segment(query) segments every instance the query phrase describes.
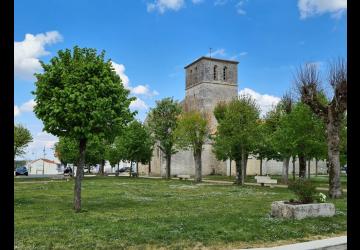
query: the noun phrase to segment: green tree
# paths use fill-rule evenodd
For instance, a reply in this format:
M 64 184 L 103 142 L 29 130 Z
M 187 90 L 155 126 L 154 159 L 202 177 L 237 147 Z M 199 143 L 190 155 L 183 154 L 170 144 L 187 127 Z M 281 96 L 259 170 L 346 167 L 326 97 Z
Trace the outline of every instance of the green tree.
M 279 160 L 281 159 L 281 157 L 274 147 L 274 144 L 272 140 L 272 135 L 274 132 L 272 125 L 270 121 L 270 114 L 269 117 L 265 117 L 265 118 L 258 121 L 258 129 L 257 133 L 258 133 L 257 139 L 255 142 L 255 146 L 253 152 L 252 152 L 259 161 L 260 159 L 260 175 L 263 175 L 262 164 L 263 166 L 263 160 L 268 160 L 272 159 Z
M 302 103 L 297 103 L 289 114 L 282 117 L 280 121 L 279 127 L 274 134 L 277 146 L 277 150 L 283 154 L 284 152 L 289 155 L 298 155 L 299 159 L 299 177 L 305 178 L 306 168 L 306 159 L 311 159 L 315 154 L 319 147 L 321 147 L 321 141 L 324 141 L 324 127 L 322 121 L 314 115 L 308 106 Z
M 78 166 L 79 158 L 80 157 L 78 148 L 79 148 L 77 140 L 72 138 L 66 137 L 60 137 L 58 142 L 55 145 L 55 150 L 58 157 L 61 162 L 65 165 L 69 163 Z M 84 167 L 85 165 L 90 173 L 91 167 L 101 163 L 102 159 L 104 158 L 105 150 L 105 146 L 99 138 L 95 137 L 88 138 L 85 154 Z
M 332 198 L 337 198 L 341 197 L 340 168 L 340 142 L 341 124 L 347 109 L 347 64 L 345 60 L 341 59 L 330 64 L 327 80 L 333 91 L 331 100 L 329 99 L 325 104 L 322 100 L 322 96 L 324 92 L 321 88 L 321 82 L 318 70 L 314 64 L 308 64 L 304 67 L 300 67 L 295 76 L 295 83 L 301 96 L 302 102 L 308 105 L 316 115 L 322 119 L 326 126 L 326 130 L 328 154 L 327 158 L 329 165 L 329 196 Z
M 66 137 L 60 137 L 58 142 L 55 145 L 55 153 L 58 158 L 63 165 L 65 166 L 68 164 L 72 164 L 77 165 L 79 158 L 79 152 L 78 148 L 79 148 L 77 141 L 74 139 Z
M 238 100 L 234 100 L 227 104 L 223 115 L 218 122 L 217 131 L 215 135 L 213 150 L 218 160 L 231 159 L 235 159 L 237 172 L 236 183 L 242 185 L 244 182 L 244 165 L 242 162 L 245 158 L 254 148 L 257 136 L 259 113 L 259 108 L 254 100 L 249 96 L 240 96 Z
M 156 102 L 156 107 L 150 110 L 148 121 L 148 124 L 155 139 L 159 142 L 159 146 L 160 150 L 164 153 L 166 160 L 166 178 L 170 180 L 171 174 L 170 175 L 171 164 L 171 156 L 176 153 L 174 145 L 174 132 L 177 126 L 177 118 L 181 112 L 181 107 L 178 102 L 173 100 L 173 98 L 165 98 Z
M 48 64 L 41 62 L 44 73 L 35 74 L 37 79 L 36 84 L 36 89 L 33 93 L 37 104 L 34 109 L 36 116 L 44 122 L 44 130 L 56 136 L 65 136 L 77 140 L 79 147 L 79 161 L 74 189 L 74 208 L 76 212 L 81 211 L 81 182 L 83 175 L 83 171 L 85 160 L 85 152 L 88 139 L 95 135 L 100 138 L 110 138 L 131 120 L 134 114 L 130 112 L 129 105 L 135 98 L 128 98 L 129 90 L 125 89 L 120 78 L 116 73 L 113 68 L 110 60 L 105 61 L 105 51 L 98 55 L 96 49 L 80 48 L 76 46 L 72 51 L 69 49 L 59 51 L 57 56 L 53 57 Z
M 195 111 L 185 112 L 180 115 L 178 119 L 178 125 L 174 132 L 175 138 L 175 143 L 177 148 L 186 150 L 191 149 L 193 153 L 195 164 L 195 182 L 201 182 L 202 178 L 202 167 L 201 158 L 203 147 L 205 141 L 209 136 L 208 120 L 205 116 Z
M 16 156 L 20 156 L 24 154 L 25 153 L 25 149 L 28 145 L 33 139 L 31 134 L 29 130 L 22 125 L 20 124 L 15 124 L 14 129 L 14 162 Z
M 117 175 L 118 174 L 119 168 L 119 163 L 122 159 L 122 157 L 119 151 L 119 147 L 118 149 L 117 146 L 115 142 L 111 143 L 113 144 L 106 145 L 105 150 L 105 159 L 109 161 L 110 166 L 113 168 L 117 165 L 118 167 Z
M 124 138 L 124 145 L 122 145 L 126 148 L 125 159 L 131 162 L 136 162 L 136 171 L 138 175 L 138 163 L 147 164 L 151 159 L 153 151 L 154 141 L 148 128 L 143 125 L 139 122 L 135 120 L 135 121 L 131 122 L 126 130 Z
M 88 168 L 88 169 L 89 174 L 92 166 L 96 166 L 97 164 L 104 165 L 105 153 L 106 144 L 103 143 L 103 140 L 95 136 L 92 137 L 88 139 L 87 147 L 85 151 L 85 164 Z

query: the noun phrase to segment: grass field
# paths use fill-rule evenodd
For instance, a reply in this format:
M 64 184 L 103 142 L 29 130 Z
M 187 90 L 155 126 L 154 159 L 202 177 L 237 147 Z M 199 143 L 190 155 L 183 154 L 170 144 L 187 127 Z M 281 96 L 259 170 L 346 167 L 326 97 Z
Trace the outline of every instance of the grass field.
M 42 182 L 43 180 L 27 182 L 15 180 L 15 249 L 178 249 L 229 249 L 254 246 L 275 245 L 280 243 L 299 242 L 308 239 L 345 234 L 347 229 L 346 223 L 347 215 L 346 195 L 341 199 L 329 201 L 336 205 L 336 215 L 331 218 L 304 219 L 300 221 L 275 219 L 269 216 L 271 202 L 295 197 L 286 189 L 249 186 L 241 187 L 229 185 L 194 184 L 189 181 L 184 181 L 120 177 L 93 177 L 83 179 L 83 212 L 75 214 L 72 209 L 73 189 L 74 181 Z

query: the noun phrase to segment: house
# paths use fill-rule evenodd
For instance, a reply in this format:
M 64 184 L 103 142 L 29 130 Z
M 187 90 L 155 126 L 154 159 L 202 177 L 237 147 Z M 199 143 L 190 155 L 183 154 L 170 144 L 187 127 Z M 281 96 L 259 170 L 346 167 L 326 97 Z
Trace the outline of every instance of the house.
M 63 174 L 63 170 L 60 164 L 54 161 L 47 159 L 41 159 L 43 158 L 39 159 L 29 162 L 26 166 L 28 170 L 29 175 L 43 175 L 56 174 Z

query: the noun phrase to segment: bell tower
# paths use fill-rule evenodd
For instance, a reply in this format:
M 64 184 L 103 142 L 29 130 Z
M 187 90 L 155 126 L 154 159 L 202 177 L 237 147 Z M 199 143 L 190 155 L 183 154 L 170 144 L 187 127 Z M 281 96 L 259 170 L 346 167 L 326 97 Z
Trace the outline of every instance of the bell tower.
M 237 76 L 237 66 L 239 62 L 208 57 L 202 57 L 185 66 L 186 76 L 186 80 L 185 89 L 186 93 L 185 98 L 185 107 L 190 110 L 196 110 L 208 113 L 210 118 L 210 129 L 212 133 L 215 132 L 217 122 L 213 114 L 213 111 L 218 102 L 223 101 L 227 102 L 237 97 L 238 93 Z

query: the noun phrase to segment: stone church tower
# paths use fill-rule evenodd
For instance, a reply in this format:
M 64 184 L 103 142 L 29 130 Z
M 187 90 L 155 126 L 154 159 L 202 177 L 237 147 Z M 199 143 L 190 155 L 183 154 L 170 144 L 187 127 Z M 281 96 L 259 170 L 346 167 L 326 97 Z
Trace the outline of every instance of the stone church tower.
M 208 113 L 210 117 L 210 128 L 212 133 L 215 132 L 217 124 L 216 120 L 213 114 L 213 111 L 218 102 L 231 100 L 237 97 L 238 88 L 237 83 L 237 66 L 238 62 L 207 57 L 202 57 L 185 67 L 186 73 L 186 87 L 185 89 L 186 93 L 184 103 L 189 110 L 196 110 L 202 112 Z
M 186 76 L 186 82 L 185 89 L 186 93 L 185 98 L 181 103 L 184 110 L 195 110 L 207 114 L 209 122 L 209 128 L 212 135 L 216 130 L 217 122 L 214 116 L 213 111 L 218 102 L 223 101 L 227 102 L 237 97 L 238 93 L 237 76 L 237 61 L 233 61 L 206 57 L 202 57 L 185 66 Z M 218 161 L 212 151 L 212 141 L 208 140 L 203 147 L 202 158 L 202 175 L 208 175 L 212 173 L 222 174 L 226 174 L 227 169 L 226 162 Z M 171 175 L 187 174 L 193 176 L 195 172 L 195 165 L 193 155 L 191 151 L 181 151 L 172 156 L 171 165 Z M 155 146 L 152 162 L 151 160 L 151 173 L 155 175 L 165 176 L 165 159 L 163 153 Z

